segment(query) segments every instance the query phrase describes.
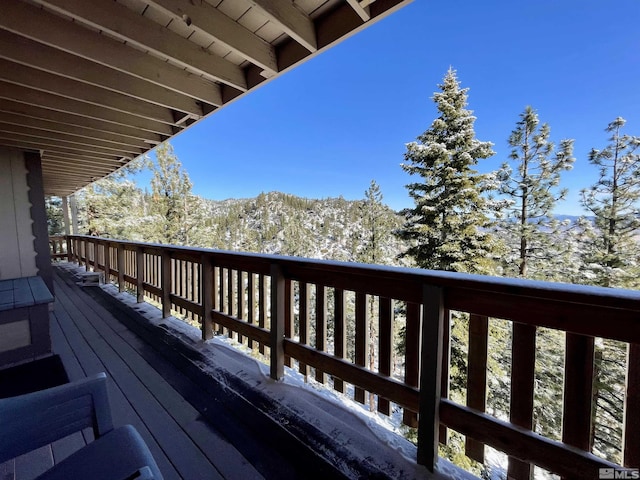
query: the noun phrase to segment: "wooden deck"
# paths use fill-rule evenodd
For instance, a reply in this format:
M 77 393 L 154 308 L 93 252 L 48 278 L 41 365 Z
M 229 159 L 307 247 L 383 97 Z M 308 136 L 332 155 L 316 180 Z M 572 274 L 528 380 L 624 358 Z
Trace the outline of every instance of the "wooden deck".
M 152 346 L 125 326 L 106 308 L 75 284 L 75 279 L 56 268 L 55 283 L 55 306 L 51 316 L 51 330 L 53 351 L 61 356 L 71 381 L 99 372 L 106 372 L 109 378 L 109 391 L 115 425 L 133 424 L 146 441 L 166 479 L 247 479 L 270 478 L 305 478 L 301 469 L 276 450 L 274 445 L 265 442 L 269 435 L 259 438 L 239 424 L 229 421 L 239 413 L 230 412 L 224 399 L 216 398 L 171 363 Z M 0 479 L 27 480 L 33 478 L 50 466 L 53 462 L 60 461 L 85 443 L 85 438 L 79 434 L 74 437 L 36 451 L 0 466 Z M 212 422 L 211 418 L 219 418 L 221 422 Z

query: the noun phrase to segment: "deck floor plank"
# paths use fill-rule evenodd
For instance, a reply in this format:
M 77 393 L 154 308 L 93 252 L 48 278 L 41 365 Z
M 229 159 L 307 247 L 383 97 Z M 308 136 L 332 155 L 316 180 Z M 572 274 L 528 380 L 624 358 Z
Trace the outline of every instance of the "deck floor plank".
M 72 320 L 77 330 L 74 335 L 80 334 L 95 356 L 92 360 L 86 351 L 84 355 L 91 365 L 83 367 L 86 374 L 94 373 L 93 369 L 100 368 L 109 373 L 121 391 L 125 392 L 129 402 L 174 467 L 182 478 L 262 478 L 258 471 L 210 424 L 202 418 L 197 410 L 163 378 L 164 371 L 156 371 L 158 363 L 164 368 L 171 368 L 164 362 L 154 362 L 156 367 L 151 366 L 136 350 L 145 343 L 130 331 L 109 312 L 74 285 L 66 278 L 56 275 L 56 291 L 57 297 L 56 314 L 61 308 L 63 320 Z M 68 342 L 75 345 L 77 337 Z
M 138 415 L 125 394 L 110 375 L 108 381 L 108 388 L 114 424 L 118 426 L 129 424 L 133 425 L 139 432 L 147 444 L 166 480 L 182 478 L 158 444 L 156 440 L 143 421 Z M 91 375 L 102 372 L 109 372 L 106 367 L 81 333 L 60 300 L 61 295 L 59 284 L 58 285 L 54 319 L 58 322 L 72 349 L 75 357 L 81 365 L 86 375 Z M 62 357 L 66 366 L 67 359 Z

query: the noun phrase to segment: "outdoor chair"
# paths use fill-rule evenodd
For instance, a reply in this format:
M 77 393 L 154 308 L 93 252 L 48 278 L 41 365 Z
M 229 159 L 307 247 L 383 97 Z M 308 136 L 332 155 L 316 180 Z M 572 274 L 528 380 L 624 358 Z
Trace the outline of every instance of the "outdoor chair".
M 95 440 L 52 467 L 40 476 L 38 480 L 59 480 L 82 479 L 105 480 L 161 479 L 163 478 L 147 446 L 137 431 L 129 425 L 114 429 L 107 393 L 107 376 L 102 373 L 79 381 L 37 392 L 0 400 L 0 464 L 86 428 L 93 428 Z

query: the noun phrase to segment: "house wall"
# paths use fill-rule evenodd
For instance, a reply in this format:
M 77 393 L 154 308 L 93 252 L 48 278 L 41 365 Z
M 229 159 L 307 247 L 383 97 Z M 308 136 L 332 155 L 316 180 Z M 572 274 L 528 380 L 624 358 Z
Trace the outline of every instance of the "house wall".
M 0 148 L 0 280 L 14 278 L 33 276 L 37 274 L 36 259 L 36 252 L 34 246 L 34 237 L 32 225 L 27 178 L 27 170 L 24 153 L 18 150 Z
M 32 152 L 25 152 L 15 149 L 0 148 L 0 280 L 36 276 L 42 277 L 49 289 L 53 294 L 52 270 L 49 252 L 48 235 L 40 154 Z M 48 308 L 46 304 L 0 312 L 0 369 L 13 364 L 31 360 L 51 352 Z

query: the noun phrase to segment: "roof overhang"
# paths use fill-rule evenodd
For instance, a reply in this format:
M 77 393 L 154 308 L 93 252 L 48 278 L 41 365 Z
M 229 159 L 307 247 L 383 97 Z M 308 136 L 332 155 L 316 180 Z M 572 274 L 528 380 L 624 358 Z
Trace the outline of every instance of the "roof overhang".
M 0 20 L 0 145 L 41 152 L 45 194 L 65 196 L 110 173 L 255 88 L 407 4 L 410 0 L 35 0 L 2 0 Z

